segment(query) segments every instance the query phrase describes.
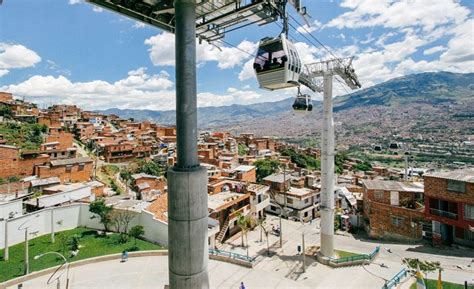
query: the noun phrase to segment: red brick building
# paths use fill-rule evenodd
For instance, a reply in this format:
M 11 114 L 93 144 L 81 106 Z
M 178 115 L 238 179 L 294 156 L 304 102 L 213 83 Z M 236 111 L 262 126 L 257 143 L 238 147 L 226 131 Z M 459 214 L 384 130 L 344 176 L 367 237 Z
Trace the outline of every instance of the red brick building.
M 474 169 L 465 169 L 456 171 L 428 174 L 424 176 L 425 186 L 425 215 L 427 219 L 431 221 L 431 231 L 434 244 L 444 243 L 449 244 L 456 243 L 474 247 Z M 430 231 L 428 227 L 428 236 Z
M 20 153 L 20 149 L 16 147 L 7 145 L 0 145 L 0 178 L 7 178 L 13 176 L 29 176 L 35 174 L 35 167 L 39 165 L 43 165 L 50 161 L 50 157 L 48 155 L 37 152 L 32 152 L 28 153 L 26 152 Z
M 46 178 L 56 176 L 60 178 L 61 182 L 79 182 L 88 181 L 91 179 L 93 167 L 93 162 L 91 158 L 85 157 L 81 157 L 79 158 L 69 159 L 53 160 L 49 162 L 49 164 L 37 167 L 37 174 L 39 178 Z
M 363 183 L 363 200 L 364 204 L 363 213 L 366 221 L 365 226 L 366 230 L 370 237 L 377 238 L 414 240 L 421 239 L 422 235 L 422 228 L 424 221 L 423 186 L 419 184 L 405 182 L 375 180 L 365 180 Z

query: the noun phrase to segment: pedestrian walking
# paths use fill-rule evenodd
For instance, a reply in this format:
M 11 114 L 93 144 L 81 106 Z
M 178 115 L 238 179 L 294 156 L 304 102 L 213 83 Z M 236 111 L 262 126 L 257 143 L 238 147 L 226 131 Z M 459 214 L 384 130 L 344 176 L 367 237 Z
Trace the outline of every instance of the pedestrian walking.
M 246 288 L 243 282 L 242 281 L 239 287 L 239 289 L 246 289 Z

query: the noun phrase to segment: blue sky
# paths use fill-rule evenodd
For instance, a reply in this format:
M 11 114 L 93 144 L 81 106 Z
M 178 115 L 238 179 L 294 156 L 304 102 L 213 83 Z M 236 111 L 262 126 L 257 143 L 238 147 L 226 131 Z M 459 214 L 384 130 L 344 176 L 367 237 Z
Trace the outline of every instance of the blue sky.
M 165 110 L 174 108 L 174 36 L 108 11 L 103 10 L 81 0 L 4 0 L 0 8 L 0 91 L 8 91 L 44 106 L 53 103 L 77 104 L 86 109 L 103 109 L 112 107 Z M 395 77 L 418 72 L 446 70 L 456 72 L 474 72 L 474 38 L 473 1 L 427 0 L 394 1 L 390 0 L 360 0 L 328 1 L 302 0 L 310 15 L 308 30 L 330 48 L 337 56 L 355 56 L 354 65 L 364 88 Z M 269 92 L 259 89 L 251 67 L 254 53 L 259 39 L 266 36 L 276 36 L 281 30 L 275 23 L 263 27 L 253 26 L 228 34 L 224 39 L 247 53 L 218 42 L 221 51 L 208 44 L 198 46 L 198 106 L 245 104 L 283 99 L 294 94 L 294 89 Z M 290 34 L 304 62 L 309 63 L 328 58 L 328 53 L 313 41 L 309 42 L 304 37 L 311 38 L 295 21 L 291 22 L 300 32 L 290 29 Z M 349 90 L 335 83 L 335 94 L 342 94 Z M 302 25 L 302 19 L 289 8 L 289 10 Z

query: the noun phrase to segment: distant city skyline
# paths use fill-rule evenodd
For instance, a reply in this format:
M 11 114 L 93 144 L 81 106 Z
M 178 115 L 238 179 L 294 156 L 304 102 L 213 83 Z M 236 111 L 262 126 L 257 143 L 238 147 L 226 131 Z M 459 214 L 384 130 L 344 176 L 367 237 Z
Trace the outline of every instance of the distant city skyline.
M 174 75 L 174 36 L 152 27 L 115 14 L 79 0 L 60 1 L 6 0 L 0 7 L 0 91 L 7 91 L 41 105 L 62 103 L 78 105 L 86 109 L 126 108 L 162 110 L 174 109 L 175 80 Z M 304 21 L 290 9 L 299 23 L 292 23 L 300 33 L 290 29 L 290 38 L 294 39 L 303 62 L 310 63 L 327 57 L 327 52 L 319 46 L 315 46 L 304 38 L 309 30 L 339 56 L 355 56 L 354 65 L 364 88 L 395 77 L 417 72 L 442 70 L 465 73 L 474 71 L 474 35 L 473 2 L 448 0 L 430 2 L 420 1 L 318 1 L 302 1 L 308 10 L 310 26 L 298 27 Z M 253 26 L 226 35 L 225 40 L 239 49 L 218 42 L 221 50 L 207 43 L 198 46 L 198 106 L 215 106 L 235 104 L 246 104 L 283 99 L 294 95 L 294 89 L 271 92 L 259 89 L 251 67 L 259 38 L 279 35 L 279 25 L 271 24 L 263 27 Z M 335 86 L 336 94 L 346 93 L 338 84 Z

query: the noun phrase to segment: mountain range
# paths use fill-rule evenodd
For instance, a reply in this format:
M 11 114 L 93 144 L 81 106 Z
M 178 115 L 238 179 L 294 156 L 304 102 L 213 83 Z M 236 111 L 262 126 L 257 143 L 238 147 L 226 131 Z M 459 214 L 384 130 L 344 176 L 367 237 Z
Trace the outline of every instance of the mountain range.
M 396 78 L 350 94 L 336 97 L 334 101 L 334 111 L 338 112 L 372 106 L 391 106 L 411 104 L 424 104 L 433 105 L 455 103 L 461 103 L 465 101 L 472 102 L 474 94 L 474 73 L 467 74 L 444 72 L 428 72 L 426 73 L 414 74 Z M 281 117 L 288 117 L 292 115 L 291 108 L 293 97 L 279 101 L 244 105 L 235 105 L 216 107 L 206 107 L 198 108 L 198 123 L 200 128 L 235 126 L 250 122 L 267 119 L 277 120 Z M 101 112 L 108 114 L 116 114 L 123 118 L 133 118 L 137 120 L 147 120 L 162 124 L 175 124 L 175 110 L 163 111 L 125 109 L 111 108 Z M 321 111 L 321 102 L 314 102 L 314 111 L 317 113 Z

